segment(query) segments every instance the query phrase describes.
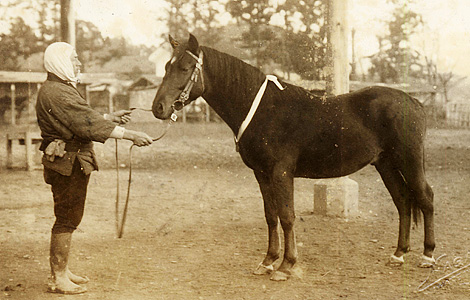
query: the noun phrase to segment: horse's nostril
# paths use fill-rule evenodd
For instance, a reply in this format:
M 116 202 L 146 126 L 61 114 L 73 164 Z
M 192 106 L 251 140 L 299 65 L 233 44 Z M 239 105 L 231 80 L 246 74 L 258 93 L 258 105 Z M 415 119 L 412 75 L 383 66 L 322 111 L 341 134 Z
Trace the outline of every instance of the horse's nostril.
M 158 104 L 154 107 L 154 112 L 160 115 L 162 114 L 164 110 L 163 106 L 164 105 L 160 103 Z
M 157 112 L 160 114 L 162 114 L 164 110 L 163 106 L 164 105 L 160 103 L 160 104 L 157 105 Z
M 158 104 L 153 105 L 152 111 L 153 111 L 154 116 L 158 118 L 158 117 L 162 115 L 164 111 L 164 108 L 162 103 L 158 103 Z

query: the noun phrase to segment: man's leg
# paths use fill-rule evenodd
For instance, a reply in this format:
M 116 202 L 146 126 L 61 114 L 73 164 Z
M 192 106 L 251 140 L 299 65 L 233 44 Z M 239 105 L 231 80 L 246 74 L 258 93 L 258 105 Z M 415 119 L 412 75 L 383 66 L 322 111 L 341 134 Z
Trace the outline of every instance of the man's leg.
M 72 234 L 81 221 L 83 214 L 89 175 L 86 175 L 81 171 L 79 162 L 76 160 L 71 176 L 64 176 L 56 172 L 49 169 L 45 169 L 45 179 L 47 183 L 51 184 L 54 198 L 54 212 L 56 217 L 56 221 L 52 229 L 50 252 L 50 260 L 52 280 L 53 280 L 50 291 L 53 292 L 68 294 L 76 294 L 86 292 L 86 288 L 77 285 L 88 282 L 88 278 L 75 275 L 68 270 L 68 261 L 71 242 Z
M 53 283 L 49 291 L 54 292 L 68 294 L 77 294 L 86 292 L 87 289 L 71 281 L 68 274 L 68 262 L 72 233 L 70 232 L 63 233 L 51 233 L 50 259 L 51 272 Z

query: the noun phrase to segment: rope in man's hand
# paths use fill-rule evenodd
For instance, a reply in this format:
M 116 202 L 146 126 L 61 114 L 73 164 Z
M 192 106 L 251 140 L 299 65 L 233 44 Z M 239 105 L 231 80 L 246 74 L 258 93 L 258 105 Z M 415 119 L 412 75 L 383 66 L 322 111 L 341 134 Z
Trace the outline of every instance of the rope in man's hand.
M 123 236 L 124 227 L 127 216 L 128 207 L 129 203 L 131 186 L 132 178 L 132 150 L 135 144 L 132 144 L 129 149 L 129 172 L 127 190 L 126 198 L 121 219 L 121 221 L 119 217 L 120 188 L 119 171 L 120 166 L 119 161 L 118 141 L 116 138 L 115 143 L 115 156 L 116 166 L 117 186 L 115 206 L 115 215 L 116 229 L 117 237 L 120 238 Z M 162 134 L 155 138 L 152 138 L 152 141 L 157 141 L 164 137 L 173 123 L 177 121 L 177 117 L 173 112 L 168 123 Z M 136 109 L 146 111 L 151 111 L 151 109 L 138 108 L 134 107 L 129 109 L 132 111 Z

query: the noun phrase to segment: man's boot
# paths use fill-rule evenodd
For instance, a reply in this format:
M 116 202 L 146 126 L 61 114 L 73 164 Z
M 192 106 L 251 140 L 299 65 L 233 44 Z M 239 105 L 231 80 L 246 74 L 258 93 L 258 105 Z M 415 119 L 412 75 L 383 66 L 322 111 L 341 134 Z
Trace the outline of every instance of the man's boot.
M 68 269 L 68 260 L 72 233 L 64 233 L 54 234 L 51 235 L 50 256 L 50 263 L 51 267 L 52 283 L 49 288 L 49 292 L 65 294 L 79 294 L 87 291 L 87 289 L 75 283 L 69 278 L 69 274 L 73 275 Z

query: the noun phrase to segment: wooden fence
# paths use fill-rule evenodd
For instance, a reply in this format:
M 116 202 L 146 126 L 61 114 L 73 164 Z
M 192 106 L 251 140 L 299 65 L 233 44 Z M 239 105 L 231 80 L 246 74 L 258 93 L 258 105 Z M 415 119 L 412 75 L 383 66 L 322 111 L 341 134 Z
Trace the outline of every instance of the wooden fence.
M 468 103 L 447 103 L 446 108 L 446 121 L 448 125 L 452 126 L 461 127 L 465 127 L 470 128 L 470 102 Z

